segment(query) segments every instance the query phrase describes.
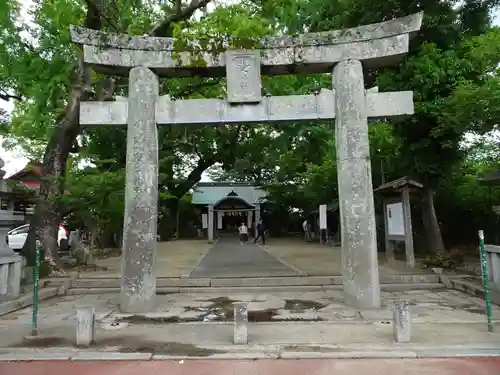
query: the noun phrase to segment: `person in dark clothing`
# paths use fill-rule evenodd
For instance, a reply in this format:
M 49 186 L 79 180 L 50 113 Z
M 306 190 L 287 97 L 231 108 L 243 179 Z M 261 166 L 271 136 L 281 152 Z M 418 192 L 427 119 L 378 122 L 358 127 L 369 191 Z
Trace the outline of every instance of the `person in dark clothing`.
M 266 230 L 262 219 L 260 219 L 257 225 L 257 236 L 254 241 L 255 244 L 260 238 L 262 240 L 262 244 L 265 245 L 265 234 Z

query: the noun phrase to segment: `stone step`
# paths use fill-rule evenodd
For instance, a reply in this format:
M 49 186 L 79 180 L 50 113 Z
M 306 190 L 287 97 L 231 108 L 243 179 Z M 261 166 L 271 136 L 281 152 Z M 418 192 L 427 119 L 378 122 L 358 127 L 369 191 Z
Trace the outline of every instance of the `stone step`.
M 444 280 L 447 286 L 453 289 L 467 293 L 480 298 L 484 300 L 484 289 L 480 283 L 481 281 L 479 278 L 476 282 L 468 280 L 448 278 L 447 280 Z M 491 299 L 493 303 L 500 306 L 500 290 L 490 287 L 490 293 Z
M 33 293 L 28 293 L 18 298 L 0 303 L 0 316 L 31 306 L 33 303 Z M 60 291 L 60 287 L 47 287 L 39 289 L 39 301 L 51 298 L 57 296 L 59 291 Z
M 257 291 L 262 293 L 283 292 L 307 292 L 331 290 L 342 290 L 342 285 L 327 285 L 323 286 L 272 286 L 250 287 L 157 287 L 157 294 L 184 293 L 216 293 L 223 294 L 243 292 L 247 292 L 251 293 Z M 381 284 L 381 291 L 389 291 L 423 290 L 436 289 L 445 289 L 445 285 L 438 283 L 391 283 L 389 284 Z M 120 293 L 120 287 L 108 287 L 74 288 L 74 287 L 67 290 L 66 294 L 70 295 L 103 294 L 107 293 L 114 294 Z
M 157 287 L 177 287 L 181 288 L 188 287 L 244 287 L 289 286 L 313 286 L 342 285 L 342 276 L 300 276 L 298 277 L 276 277 L 254 278 L 157 278 Z M 381 284 L 393 284 L 408 283 L 412 284 L 425 283 L 439 283 L 439 276 L 428 274 L 419 274 L 415 275 L 392 275 L 381 277 Z M 82 278 L 72 280 L 72 288 L 120 288 L 120 278 Z

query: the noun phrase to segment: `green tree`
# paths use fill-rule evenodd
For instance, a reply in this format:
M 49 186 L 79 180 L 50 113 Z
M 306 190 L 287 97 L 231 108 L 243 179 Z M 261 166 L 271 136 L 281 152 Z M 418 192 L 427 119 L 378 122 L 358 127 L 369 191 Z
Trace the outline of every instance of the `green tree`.
M 404 170 L 422 181 L 426 187 L 426 197 L 424 207 L 424 217 L 431 250 L 443 252 L 444 246 L 434 205 L 434 194 L 440 183 L 462 159 L 464 155 L 459 146 L 465 132 L 479 129 L 483 131 L 490 130 L 497 123 L 496 102 L 498 95 L 498 78 L 494 73 L 499 61 L 500 42 L 496 29 L 490 29 L 490 12 L 498 2 L 469 0 L 457 7 L 454 1 L 427 0 L 423 2 L 411 2 L 396 0 L 384 2 L 372 2 L 364 0 L 325 2 L 321 0 L 302 2 L 304 12 L 311 15 L 309 26 L 312 31 L 328 30 L 377 22 L 424 10 L 424 20 L 422 29 L 412 42 L 409 56 L 398 67 L 367 72 L 367 86 L 378 85 L 382 91 L 413 90 L 415 101 L 415 116 L 403 121 L 391 121 L 395 134 L 402 142 L 400 157 L 404 164 Z

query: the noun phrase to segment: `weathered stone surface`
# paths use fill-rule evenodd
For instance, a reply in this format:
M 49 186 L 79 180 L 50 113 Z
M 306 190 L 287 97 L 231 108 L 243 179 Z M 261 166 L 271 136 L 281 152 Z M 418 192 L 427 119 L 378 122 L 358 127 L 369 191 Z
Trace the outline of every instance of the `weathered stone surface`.
M 260 102 L 261 98 L 261 86 L 260 63 L 260 53 L 258 50 L 245 52 L 235 51 L 226 51 L 225 57 L 227 84 L 227 95 L 229 103 L 251 103 Z
M 80 120 L 82 125 L 93 125 L 97 124 L 114 125 L 127 125 L 128 109 L 128 101 L 116 101 L 114 102 L 82 102 L 80 108 Z
M 16 255 L 12 249 L 7 245 L 6 239 L 11 228 L 12 222 L 10 219 L 11 216 L 13 216 L 12 211 L 4 212 L 0 211 L 0 257 L 8 257 Z M 0 178 L 0 185 L 2 181 Z M 0 172 L 4 172 L 1 170 L 0 168 Z M 0 187 L 1 188 L 1 184 Z
M 342 44 L 311 46 L 302 46 L 291 48 L 271 50 L 267 49 L 261 50 L 261 63 L 264 73 L 270 75 L 287 73 L 292 66 L 301 73 L 328 72 L 330 64 L 337 63 L 345 59 L 362 59 L 367 67 L 374 67 L 389 66 L 399 63 L 403 55 L 408 52 L 409 38 L 408 34 L 404 34 L 385 38 Z M 112 72 L 106 67 L 113 66 L 115 73 L 125 73 L 134 66 L 146 66 L 155 70 L 160 76 L 177 77 L 191 76 L 197 72 L 217 76 L 223 75 L 225 64 L 225 54 L 214 52 L 179 52 L 156 50 L 152 51 L 146 50 L 107 48 L 90 45 L 84 45 L 84 59 L 86 63 L 94 65 L 95 70 L 104 73 Z
M 342 271 L 345 301 L 351 306 L 359 308 L 375 308 L 380 307 L 380 289 L 378 267 L 375 217 L 371 171 L 365 93 L 362 63 L 356 60 L 348 60 L 340 63 L 334 68 L 333 83 L 336 93 L 336 133 L 339 194 L 339 204 L 341 224 L 342 247 Z
M 410 305 L 408 301 L 398 301 L 394 303 L 393 320 L 393 334 L 395 342 L 410 342 L 411 330 L 411 318 Z
M 195 124 L 250 123 L 296 121 L 322 121 L 335 118 L 335 91 L 322 89 L 318 95 L 296 95 L 269 97 L 262 98 L 260 104 L 243 104 L 236 106 L 231 106 L 228 100 L 210 99 L 173 100 L 168 96 L 162 96 L 158 99 L 156 113 L 156 122 L 161 125 L 168 124 L 186 125 Z M 402 92 L 386 92 L 382 93 L 368 92 L 366 96 L 366 109 L 368 118 L 407 115 L 413 113 L 413 94 L 410 90 Z M 117 102 L 82 102 L 80 112 L 80 122 L 82 126 L 109 125 L 125 125 L 127 121 L 128 101 L 119 101 Z
M 92 307 L 91 309 L 80 309 L 77 311 L 76 334 L 76 345 L 80 347 L 88 347 L 94 342 L 95 338 L 95 311 Z
M 145 66 L 156 69 L 158 73 L 170 76 L 191 76 L 194 70 L 209 70 L 217 74 L 222 74 L 225 62 L 223 49 L 236 45 L 242 48 L 254 48 L 260 50 L 263 66 L 276 67 L 272 69 L 266 69 L 266 74 L 284 74 L 289 66 L 298 63 L 304 63 L 297 69 L 302 69 L 301 74 L 309 71 L 326 72 L 329 68 L 327 63 L 333 63 L 347 59 L 366 59 L 367 64 L 374 63 L 373 58 L 383 58 L 375 64 L 390 64 L 400 60 L 386 57 L 398 57 L 407 52 L 409 36 L 420 29 L 424 13 L 418 13 L 406 17 L 385 22 L 348 29 L 302 35 L 295 37 L 290 36 L 244 40 L 229 37 L 212 41 L 192 41 L 183 44 L 171 38 L 165 38 L 122 35 L 72 27 L 71 32 L 73 42 L 83 44 L 86 63 L 97 64 L 96 68 L 102 70 L 104 65 L 119 66 L 127 68 L 135 66 Z M 181 44 L 184 50 L 190 52 L 179 52 Z M 211 50 L 215 44 L 218 50 Z
M 214 214 L 213 205 L 209 205 L 208 208 L 208 240 L 211 244 L 214 240 Z
M 13 262 L 9 263 L 8 280 L 8 284 L 7 291 L 9 296 L 16 298 L 18 298 L 20 294 L 21 285 L 22 267 L 22 258 L 18 256 L 18 259 Z
M 294 62 L 302 64 L 315 64 L 334 63 L 349 59 L 354 59 L 366 61 L 369 66 L 370 60 L 379 59 L 383 60 L 373 61 L 372 64 L 392 65 L 394 61 L 399 61 L 401 56 L 408 52 L 409 40 L 408 34 L 404 34 L 386 38 L 369 40 L 342 44 L 311 46 L 306 46 L 296 47 Z
M 248 342 L 248 311 L 246 302 L 237 302 L 233 304 L 234 308 L 234 344 L 239 345 L 246 345 Z
M 314 33 L 309 33 L 297 36 L 267 37 L 258 39 L 248 38 L 249 45 L 255 45 L 261 49 L 282 48 L 300 46 L 334 44 L 342 44 L 389 37 L 397 35 L 416 32 L 420 29 L 424 12 L 420 12 L 404 17 L 383 22 L 346 29 Z M 71 38 L 74 43 L 126 49 L 149 50 L 175 50 L 175 39 L 166 37 L 132 36 L 70 26 Z M 215 45 L 219 47 L 227 47 L 236 39 L 229 36 L 224 40 L 220 40 L 207 42 L 193 41 L 186 45 L 186 49 L 203 49 L 202 44 L 208 46 Z
M 97 351 L 93 352 L 78 352 L 70 358 L 73 361 L 139 361 L 147 361 L 151 359 L 153 354 L 151 353 L 131 353 L 109 352 L 110 351 L 102 352 Z
M 2 299 L 6 297 L 8 292 L 8 281 L 9 265 L 10 264 L 6 263 L 4 264 L 0 264 L 0 299 Z
M 159 88 L 157 76 L 147 68 L 137 67 L 130 70 L 127 142 L 125 205 L 123 238 L 122 257 L 122 275 L 120 308 L 124 312 L 138 313 L 151 311 L 154 305 L 154 299 L 156 292 L 156 278 L 154 273 L 155 255 L 157 240 L 158 167 L 158 145 L 157 128 L 155 120 L 155 111 Z

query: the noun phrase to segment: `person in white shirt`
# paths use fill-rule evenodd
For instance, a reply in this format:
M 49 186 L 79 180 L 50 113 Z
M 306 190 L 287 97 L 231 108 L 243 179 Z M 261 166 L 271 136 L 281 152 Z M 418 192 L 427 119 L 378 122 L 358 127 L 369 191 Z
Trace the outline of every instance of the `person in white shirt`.
M 302 224 L 302 226 L 304 233 L 304 238 L 306 242 L 310 241 L 309 226 L 307 219 L 305 219 Z
M 239 231 L 239 235 L 241 244 L 242 244 L 248 241 L 248 228 L 246 224 L 242 222 L 238 229 Z

